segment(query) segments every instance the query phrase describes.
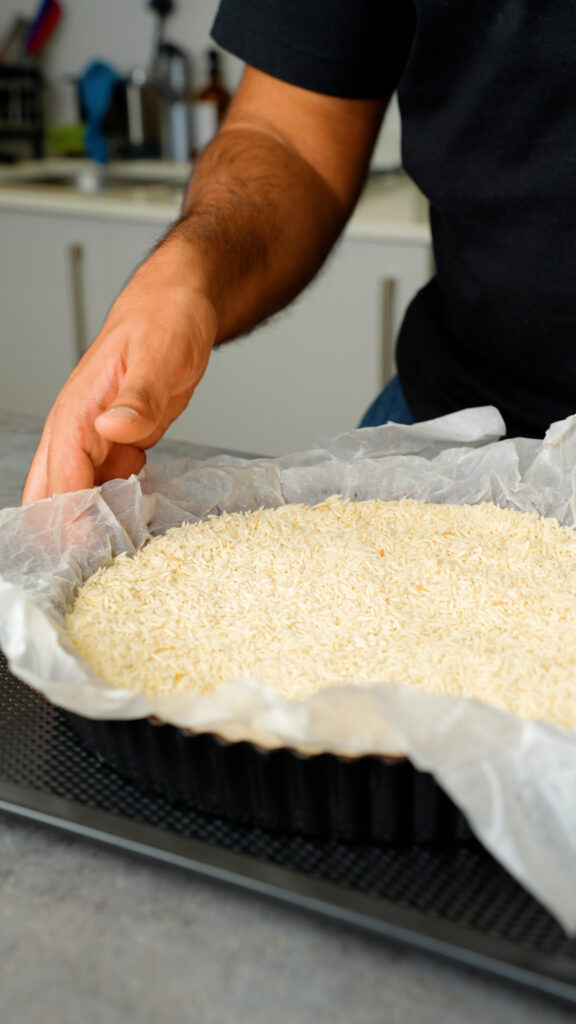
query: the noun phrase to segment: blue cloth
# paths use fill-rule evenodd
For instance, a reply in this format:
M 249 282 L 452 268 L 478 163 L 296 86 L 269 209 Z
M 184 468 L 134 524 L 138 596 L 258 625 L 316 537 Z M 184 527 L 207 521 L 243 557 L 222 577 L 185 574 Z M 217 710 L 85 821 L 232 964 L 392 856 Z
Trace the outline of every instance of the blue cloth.
M 394 376 L 389 382 L 384 389 L 377 397 L 364 414 L 360 423 L 359 427 L 369 427 L 378 426 L 390 422 L 408 425 L 414 423 L 414 418 L 407 402 L 398 377 Z
M 116 71 L 109 65 L 101 61 L 95 61 L 88 65 L 79 79 L 79 91 L 86 124 L 84 145 L 86 153 L 90 158 L 99 163 L 104 164 L 108 162 L 108 149 L 106 136 L 104 130 L 104 123 L 110 107 L 115 89 L 120 77 Z

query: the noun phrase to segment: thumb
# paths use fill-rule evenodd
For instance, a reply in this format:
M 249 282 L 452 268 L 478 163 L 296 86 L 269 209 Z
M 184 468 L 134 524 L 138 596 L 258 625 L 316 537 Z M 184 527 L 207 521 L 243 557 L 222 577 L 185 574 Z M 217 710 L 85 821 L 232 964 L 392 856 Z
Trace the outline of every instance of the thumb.
M 112 442 L 130 444 L 144 439 L 154 432 L 160 422 L 162 404 L 159 397 L 154 394 L 148 384 L 141 384 L 127 379 L 109 407 L 95 419 L 95 428 L 100 435 Z

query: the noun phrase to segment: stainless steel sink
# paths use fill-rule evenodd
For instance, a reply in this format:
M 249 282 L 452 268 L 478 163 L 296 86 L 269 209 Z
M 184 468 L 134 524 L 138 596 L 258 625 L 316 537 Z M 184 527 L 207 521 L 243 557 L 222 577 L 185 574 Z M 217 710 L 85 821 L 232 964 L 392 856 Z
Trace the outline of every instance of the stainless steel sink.
M 47 161 L 31 161 L 3 169 L 0 173 L 0 186 L 67 188 L 85 194 L 97 194 L 111 191 L 157 187 L 161 187 L 169 192 L 181 193 L 189 176 L 190 166 L 159 162 L 156 167 L 153 161 L 137 163 L 119 161 L 103 166 L 87 161 Z

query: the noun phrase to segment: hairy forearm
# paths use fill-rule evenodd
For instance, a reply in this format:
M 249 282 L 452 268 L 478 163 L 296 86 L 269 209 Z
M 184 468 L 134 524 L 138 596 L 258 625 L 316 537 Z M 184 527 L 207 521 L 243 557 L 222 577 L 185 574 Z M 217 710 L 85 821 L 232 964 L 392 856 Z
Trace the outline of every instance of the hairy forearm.
M 235 127 L 223 130 L 204 155 L 188 187 L 182 214 L 164 238 L 152 259 L 158 271 L 160 263 L 168 276 L 173 272 L 182 282 L 183 276 L 206 293 L 216 312 L 217 323 L 216 344 L 241 334 L 286 305 L 308 284 L 323 262 L 344 225 L 348 212 L 321 176 L 297 151 L 270 133 L 248 127 Z
M 101 330 L 64 385 L 49 416 L 29 474 L 23 500 L 32 501 L 139 472 L 145 461 L 144 451 L 154 445 L 186 407 L 205 371 L 213 345 L 243 333 L 287 304 L 314 276 L 340 233 L 362 187 L 386 104 L 386 99 L 350 100 L 309 92 L 247 67 L 224 126 L 201 160 L 187 191 L 182 215 L 131 278 L 114 303 Z

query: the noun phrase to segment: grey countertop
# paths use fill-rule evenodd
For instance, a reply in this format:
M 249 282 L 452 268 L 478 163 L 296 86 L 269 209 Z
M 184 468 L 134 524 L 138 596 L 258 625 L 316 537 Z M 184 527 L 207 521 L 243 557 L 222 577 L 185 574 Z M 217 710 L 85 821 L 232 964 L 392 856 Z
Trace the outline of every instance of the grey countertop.
M 0 1019 L 3 1024 L 202 1024 L 309 1024 L 542 1024 L 574 1021 L 573 1008 L 464 968 L 311 916 L 203 878 L 186 875 L 0 813 Z M 26 417 L 0 413 L 0 508 L 18 504 L 25 475 L 40 434 L 40 424 Z M 189 454 L 204 457 L 210 450 L 167 441 L 155 449 L 154 460 Z

